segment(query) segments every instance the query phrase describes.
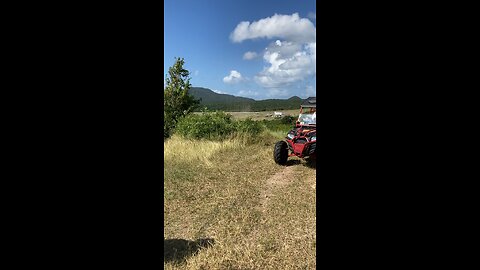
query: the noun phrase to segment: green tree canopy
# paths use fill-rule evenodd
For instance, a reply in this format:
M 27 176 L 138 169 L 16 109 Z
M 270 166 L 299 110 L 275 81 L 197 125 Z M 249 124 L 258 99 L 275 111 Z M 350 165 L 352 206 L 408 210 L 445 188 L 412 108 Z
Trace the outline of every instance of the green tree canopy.
M 184 68 L 184 58 L 175 58 L 175 62 L 172 67 L 169 68 L 169 75 L 166 79 L 166 85 L 164 91 L 164 139 L 170 136 L 176 124 L 180 118 L 185 116 L 193 111 L 198 105 L 199 101 L 189 94 L 189 90 L 191 87 L 189 75 L 189 71 Z

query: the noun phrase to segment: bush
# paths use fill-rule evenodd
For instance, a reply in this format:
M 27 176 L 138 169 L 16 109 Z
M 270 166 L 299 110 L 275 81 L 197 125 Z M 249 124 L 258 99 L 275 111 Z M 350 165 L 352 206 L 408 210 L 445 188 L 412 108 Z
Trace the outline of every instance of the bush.
M 295 122 L 293 120 L 293 123 L 285 123 L 283 119 L 274 119 L 272 120 L 263 120 L 262 123 L 266 128 L 272 131 L 281 132 L 287 132 L 293 128 Z
M 239 134 L 247 134 L 254 135 L 260 133 L 263 128 L 261 123 L 248 119 L 241 121 L 236 121 L 232 120 L 232 116 L 223 112 L 204 112 L 201 114 L 192 114 L 180 119 L 176 127 L 176 133 L 186 138 L 193 139 L 199 139 L 222 140 L 228 138 L 236 133 Z
M 231 118 L 231 115 L 228 115 L 222 112 L 205 112 L 201 114 L 192 114 L 180 119 L 177 125 L 176 129 L 176 133 L 184 137 L 194 139 L 206 138 L 209 139 L 220 139 L 224 137 L 229 135 L 235 131 L 235 126 Z
M 240 133 L 244 133 L 253 135 L 261 132 L 263 128 L 260 122 L 252 120 L 253 119 L 248 118 L 242 121 L 240 120 L 235 122 L 236 126 L 236 131 Z
M 283 116 L 280 121 L 283 124 L 294 125 L 296 121 L 296 120 L 293 116 L 287 115 L 285 116 Z

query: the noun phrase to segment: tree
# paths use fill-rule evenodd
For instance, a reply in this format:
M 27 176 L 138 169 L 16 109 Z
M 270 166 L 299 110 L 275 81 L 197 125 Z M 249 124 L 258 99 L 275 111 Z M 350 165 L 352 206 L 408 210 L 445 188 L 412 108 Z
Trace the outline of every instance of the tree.
M 190 74 L 188 70 L 184 69 L 184 58 L 175 58 L 175 62 L 172 67 L 169 68 L 169 77 L 166 78 L 166 85 L 164 91 L 164 138 L 168 138 L 174 130 L 176 124 L 180 118 L 185 116 L 193 111 L 198 106 L 199 102 L 192 96 L 188 92 L 191 87 L 189 75 Z

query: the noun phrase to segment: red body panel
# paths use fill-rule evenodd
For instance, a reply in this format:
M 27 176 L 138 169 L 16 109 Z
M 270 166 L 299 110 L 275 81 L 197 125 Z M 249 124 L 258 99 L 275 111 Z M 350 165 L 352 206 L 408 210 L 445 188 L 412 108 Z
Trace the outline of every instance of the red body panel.
M 296 155 L 300 155 L 302 154 L 305 147 L 305 144 L 297 143 L 298 144 L 294 144 L 293 147 L 294 152 Z
M 315 144 L 316 144 L 316 140 L 313 140 L 309 141 L 309 133 L 316 133 L 316 128 L 312 126 L 296 126 L 300 129 L 297 130 L 297 136 L 293 137 L 292 139 L 286 138 L 286 141 L 288 145 L 291 152 L 288 156 L 296 156 L 302 158 L 303 158 L 309 154 L 304 151 L 309 149 L 310 145 Z M 311 156 L 313 157 L 315 155 L 315 151 Z

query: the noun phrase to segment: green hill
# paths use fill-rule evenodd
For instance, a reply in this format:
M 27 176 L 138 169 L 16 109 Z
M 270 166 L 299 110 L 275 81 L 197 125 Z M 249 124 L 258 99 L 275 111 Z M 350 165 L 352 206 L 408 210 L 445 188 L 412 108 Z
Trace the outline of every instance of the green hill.
M 281 110 L 298 109 L 303 100 L 296 96 L 294 96 L 288 99 L 276 99 L 256 100 L 249 98 L 235 96 L 227 94 L 219 94 L 209 89 L 200 87 L 192 87 L 189 91 L 195 98 L 201 100 L 200 104 L 202 108 L 206 107 L 210 110 L 235 111 L 260 111 Z

